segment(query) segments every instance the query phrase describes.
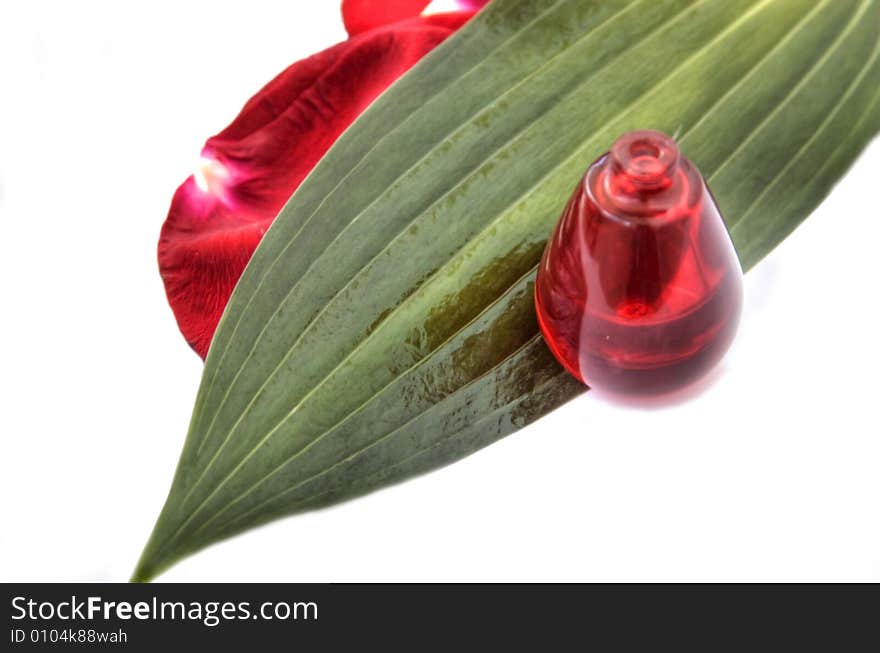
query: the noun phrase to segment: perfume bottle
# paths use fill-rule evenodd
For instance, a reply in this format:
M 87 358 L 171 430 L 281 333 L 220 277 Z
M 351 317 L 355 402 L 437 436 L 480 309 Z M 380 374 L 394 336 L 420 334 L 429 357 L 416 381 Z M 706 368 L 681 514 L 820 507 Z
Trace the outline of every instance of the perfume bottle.
M 624 395 L 656 395 L 678 390 L 705 375 L 724 356 L 736 332 L 742 305 L 742 269 L 715 201 L 696 167 L 682 155 L 673 139 L 657 131 L 633 131 L 620 136 L 609 152 L 592 164 L 575 189 L 544 252 L 537 275 L 535 297 L 538 320 L 547 344 L 564 367 L 585 385 Z

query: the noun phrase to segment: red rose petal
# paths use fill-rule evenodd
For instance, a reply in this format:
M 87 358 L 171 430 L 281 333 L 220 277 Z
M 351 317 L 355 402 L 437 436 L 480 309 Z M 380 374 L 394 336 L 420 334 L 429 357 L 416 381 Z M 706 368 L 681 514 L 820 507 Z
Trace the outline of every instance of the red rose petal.
M 198 170 L 177 189 L 161 233 L 158 249 L 159 267 L 169 301 L 185 339 L 204 358 L 225 305 L 246 264 L 275 215 L 320 158 L 357 116 L 389 85 L 472 16 L 470 12 L 413 19 L 361 34 L 290 66 L 251 98 L 233 122 L 223 131 L 206 142 Z
M 467 12 L 473 14 L 487 4 L 489 0 L 342 0 L 342 17 L 347 31 L 351 36 L 406 19 L 429 14 Z
M 417 16 L 430 4 L 430 0 L 342 0 L 342 15 L 344 24 L 348 33 L 353 36 L 372 29 Z

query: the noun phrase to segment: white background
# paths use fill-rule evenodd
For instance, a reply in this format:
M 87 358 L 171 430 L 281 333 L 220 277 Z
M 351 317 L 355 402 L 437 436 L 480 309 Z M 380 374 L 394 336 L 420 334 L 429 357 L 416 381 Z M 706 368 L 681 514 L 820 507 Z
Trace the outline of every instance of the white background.
M 875 141 L 813 217 L 747 277 L 745 317 L 735 348 L 701 394 L 677 405 L 649 410 L 613 405 L 590 393 L 535 424 L 451 467 L 332 509 L 288 519 L 215 546 L 171 569 L 161 580 L 374 581 L 880 580 L 880 430 L 877 425 L 879 209 L 880 142 Z M 173 190 L 190 172 L 204 140 L 227 124 L 250 95 L 287 64 L 344 37 L 335 2 L 9 2 L 0 9 L 0 285 L 3 306 L 0 327 L 0 580 L 126 580 L 166 495 L 199 381 L 201 363 L 177 331 L 155 264 L 156 239 Z

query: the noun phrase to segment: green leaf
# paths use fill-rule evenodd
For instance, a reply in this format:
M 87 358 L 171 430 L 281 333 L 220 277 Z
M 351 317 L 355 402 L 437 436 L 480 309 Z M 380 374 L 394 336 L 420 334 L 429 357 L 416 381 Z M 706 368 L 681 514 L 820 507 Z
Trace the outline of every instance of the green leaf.
M 745 268 L 752 266 L 790 232 L 818 204 L 880 126 L 880 0 L 557 0 L 495 0 L 482 14 L 395 84 L 345 133 L 279 214 L 236 288 L 211 347 L 185 446 L 168 499 L 133 578 L 147 581 L 184 555 L 268 520 L 337 502 L 459 459 L 533 421 L 584 390 L 560 370 L 539 337 L 532 308 L 533 274 L 545 241 L 578 178 L 622 131 L 653 127 L 676 135 L 685 154 L 703 170 L 724 214 Z

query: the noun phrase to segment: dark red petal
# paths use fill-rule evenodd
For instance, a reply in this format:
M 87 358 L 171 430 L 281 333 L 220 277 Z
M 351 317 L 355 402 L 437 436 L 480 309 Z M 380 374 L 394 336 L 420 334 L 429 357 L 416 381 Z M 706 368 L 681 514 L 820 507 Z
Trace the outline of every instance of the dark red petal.
M 342 15 L 344 24 L 348 33 L 353 36 L 372 29 L 417 16 L 429 5 L 431 0 L 342 0 Z
M 383 90 L 472 16 L 470 12 L 413 19 L 359 35 L 290 66 L 251 98 L 233 122 L 204 145 L 200 169 L 177 189 L 161 233 L 158 249 L 160 271 L 170 303 L 184 337 L 203 358 L 231 292 L 261 238 L 283 204 L 336 139 Z

